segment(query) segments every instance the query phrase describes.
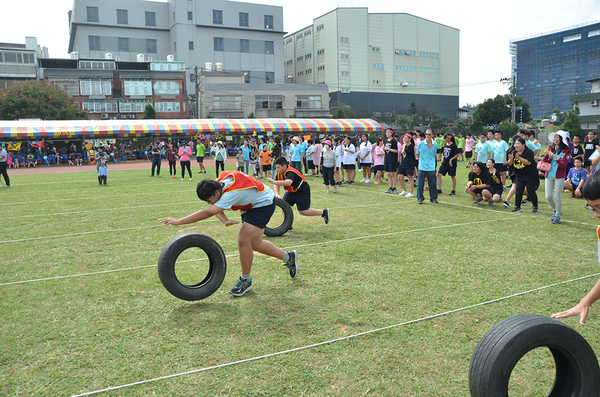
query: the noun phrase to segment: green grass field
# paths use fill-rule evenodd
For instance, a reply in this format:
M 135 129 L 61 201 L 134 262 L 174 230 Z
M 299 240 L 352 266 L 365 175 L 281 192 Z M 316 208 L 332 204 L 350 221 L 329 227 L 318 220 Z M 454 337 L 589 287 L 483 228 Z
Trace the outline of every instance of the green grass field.
M 563 224 L 550 224 L 551 210 L 539 186 L 540 214 L 532 214 L 530 204 L 517 215 L 502 207 L 473 206 L 464 189 L 468 169 L 459 162 L 457 196 L 448 196 L 451 178 L 445 177 L 439 204 L 416 205 L 416 200 L 383 194 L 388 186 L 360 184 L 342 187 L 340 194 L 325 194 L 321 178 L 310 178 L 313 208 L 331 208 L 332 222 L 327 226 L 319 217 L 309 218 L 295 214 L 294 231 L 270 240 L 283 249 L 299 251 L 299 276 L 292 281 L 279 260 L 255 255 L 252 290 L 242 298 L 233 298 L 227 293 L 240 273 L 236 241 L 239 225 L 226 228 L 215 219 L 181 227 L 163 226 L 156 221 L 160 216 L 180 217 L 207 206 L 196 198 L 195 182 L 147 177 L 149 171 L 109 171 L 108 187 L 98 187 L 95 173 L 12 176 L 12 188 L 0 190 L 2 226 L 0 281 L 0 396 L 66 396 L 141 382 L 137 385 L 103 393 L 112 396 L 288 396 L 468 396 L 468 371 L 471 355 L 484 333 L 502 319 L 521 313 L 549 314 L 572 307 L 591 287 L 599 276 L 555 286 L 414 323 L 404 323 L 599 272 L 595 237 L 596 219 L 583 208 L 586 202 L 563 195 Z M 220 291 L 203 301 L 185 302 L 170 295 L 158 280 L 156 264 L 160 251 L 169 240 L 184 232 L 205 233 L 219 242 L 228 258 L 228 273 Z M 537 349 L 520 361 L 510 381 L 511 395 L 546 395 L 553 382 L 554 364 L 547 349 Z M 600 312 L 594 307 L 584 328 L 573 318 L 564 321 L 580 332 L 600 352 Z M 332 343 L 196 373 L 184 373 L 324 342 L 394 325 L 399 326 Z M 169 379 L 150 380 L 180 374 Z

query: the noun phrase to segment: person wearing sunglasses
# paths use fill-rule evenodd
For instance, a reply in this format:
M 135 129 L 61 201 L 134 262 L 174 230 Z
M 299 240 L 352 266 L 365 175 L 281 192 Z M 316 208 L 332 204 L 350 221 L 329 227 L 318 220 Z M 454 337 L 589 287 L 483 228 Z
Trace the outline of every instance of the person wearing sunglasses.
M 552 314 L 551 318 L 564 318 L 576 316 L 580 317 L 580 324 L 584 326 L 591 305 L 600 298 L 600 281 L 599 279 L 589 292 L 581 300 L 577 305 L 568 310 L 561 312 Z M 583 197 L 586 199 L 587 203 L 584 208 L 592 213 L 596 218 L 600 220 L 600 172 L 597 172 L 588 177 L 586 182 L 581 189 Z M 600 261 L 600 226 L 597 231 L 598 243 L 598 251 L 599 263 Z

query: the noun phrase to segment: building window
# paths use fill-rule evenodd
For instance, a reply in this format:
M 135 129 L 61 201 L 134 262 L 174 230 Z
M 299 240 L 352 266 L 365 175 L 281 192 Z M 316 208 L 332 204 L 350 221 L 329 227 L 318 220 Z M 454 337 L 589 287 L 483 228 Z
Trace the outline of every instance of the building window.
M 79 61 L 79 68 L 82 69 L 112 70 L 116 70 L 116 65 L 115 61 Z
M 98 101 L 90 100 L 83 100 L 82 107 L 83 110 L 87 110 L 90 113 L 116 113 L 118 108 L 117 101 L 107 100 L 96 100 Z
M 297 40 L 302 38 L 305 36 L 301 33 L 297 35 L 296 38 Z
M 325 53 L 323 52 L 326 50 L 322 49 L 317 51 L 317 55 L 321 55 Z
M 341 74 L 343 76 L 349 76 L 350 74 L 350 72 L 346 71 L 342 71 Z
M 176 81 L 156 81 L 153 86 L 155 95 L 179 95 L 181 91 L 181 85 Z
M 349 59 L 349 55 L 347 54 L 341 54 L 341 58 L 344 59 Z
M 35 62 L 34 54 L 30 53 L 10 52 L 3 52 L 5 53 L 0 52 L 0 62 L 15 63 L 20 63 L 31 64 Z
M 293 60 L 289 60 L 286 62 L 286 66 L 292 65 L 293 64 Z
M 256 95 L 255 98 L 255 107 L 257 110 L 264 109 L 283 109 L 283 96 L 260 96 Z
M 243 52 L 248 53 L 249 51 L 249 40 L 245 39 L 241 39 L 240 42 L 240 52 Z
M 125 91 L 125 95 L 129 96 L 133 95 L 137 95 L 148 96 L 152 95 L 152 84 L 151 80 L 137 79 L 126 79 L 124 81 Z
M 303 60 L 303 56 L 299 56 L 301 57 L 297 57 L 297 62 L 299 62 Z
M 380 69 L 384 69 L 384 64 L 373 64 L 373 68 Z
M 321 96 L 296 96 L 295 99 L 296 103 L 296 107 L 302 109 L 322 109 L 322 101 Z
M 188 11 L 187 14 L 187 19 L 190 21 L 194 20 L 193 19 L 193 12 Z
M 439 56 L 440 55 L 436 53 L 420 52 L 419 51 L 419 56 L 426 57 L 438 58 Z
M 395 50 L 395 54 L 402 55 L 416 55 L 416 51 L 406 50 Z
M 304 57 L 306 58 L 304 59 L 310 59 L 312 56 L 312 54 L 310 53 L 308 55 L 307 53 Z
M 117 24 L 128 24 L 128 11 L 126 10 L 121 9 L 117 9 Z
M 214 40 L 214 51 L 224 51 L 223 46 L 223 38 L 219 38 L 215 37 Z
M 305 72 L 305 74 L 311 74 L 312 73 L 312 69 L 307 69 Z
M 100 37 L 98 36 L 89 36 L 89 49 L 91 50 L 95 50 L 99 51 L 100 49 Z
M 292 43 L 293 39 L 291 38 L 287 38 L 289 39 L 286 39 L 285 43 L 286 45 Z
M 407 66 L 403 66 L 397 65 L 395 67 L 396 70 L 412 71 L 416 71 L 416 67 Z
M 146 10 L 145 15 L 145 22 L 146 26 L 156 26 L 156 16 L 155 12 L 147 12 Z
M 274 83 L 274 72 L 266 72 L 266 83 Z
M 150 102 L 142 101 L 134 101 L 128 102 L 120 101 L 119 104 L 119 111 L 122 113 L 143 113 L 145 110 L 146 105 L 151 104 Z
M 177 49 L 177 44 L 175 40 L 174 42 L 174 50 L 176 53 Z
M 180 111 L 180 103 L 178 102 L 155 102 L 155 106 L 156 112 L 175 113 L 179 113 Z
M 380 47 L 372 47 L 372 51 L 379 52 L 380 52 Z
M 350 93 L 350 89 L 348 88 L 342 88 L 341 92 L 344 93 Z
M 266 41 L 265 44 L 265 53 L 268 54 L 274 54 L 274 42 L 272 41 Z
M 302 71 L 301 71 L 297 73 L 297 76 L 303 76 L 304 72 Z
M 265 29 L 274 29 L 273 24 L 273 16 L 271 15 L 264 15 L 264 25 Z
M 341 37 L 341 42 L 349 42 L 349 38 L 347 37 Z
M 419 70 L 420 72 L 437 73 L 438 73 L 438 69 L 436 68 L 424 68 L 420 67 Z
M 438 88 L 438 84 L 430 83 L 419 83 L 419 87 L 430 88 Z
M 373 84 L 380 84 L 380 80 L 372 80 Z
M 596 30 L 588 32 L 588 39 L 589 37 L 600 36 L 600 29 L 598 30 Z
M 189 41 L 188 44 L 189 50 L 194 50 L 194 43 L 193 41 Z
M 82 96 L 101 95 L 108 96 L 112 94 L 111 85 L 110 79 L 80 79 L 80 91 Z
M 129 38 L 118 38 L 119 47 L 119 51 L 122 52 L 129 52 Z
M 242 110 L 242 96 L 213 96 L 213 110 Z
M 324 24 L 320 24 L 322 25 L 317 26 L 316 30 L 317 32 L 323 30 L 324 28 Z
M 249 14 L 240 12 L 239 15 L 239 26 L 246 27 L 250 26 L 249 25 Z
M 147 39 L 146 42 L 146 52 L 149 53 L 157 53 L 157 40 L 153 39 Z
M 321 65 L 323 66 L 318 66 L 317 70 L 320 71 L 321 71 L 325 69 L 325 65 Z
M 213 10 L 213 24 L 217 24 L 222 25 L 223 23 L 223 14 L 222 10 Z
M 311 34 L 312 32 L 313 31 L 309 30 L 304 32 L 304 36 L 307 36 Z
M 98 9 L 98 7 L 88 7 L 90 6 L 86 7 L 87 11 L 87 22 L 99 22 Z
M 575 35 L 567 36 L 563 38 L 563 43 L 579 40 L 580 40 L 582 36 L 581 34 L 577 34 Z

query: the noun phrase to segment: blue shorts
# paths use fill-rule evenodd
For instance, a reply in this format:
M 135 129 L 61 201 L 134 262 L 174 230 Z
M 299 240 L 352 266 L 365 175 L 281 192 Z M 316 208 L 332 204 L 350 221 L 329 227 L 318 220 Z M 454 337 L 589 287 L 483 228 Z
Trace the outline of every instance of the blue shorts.
M 414 174 L 414 168 L 398 168 L 398 174 L 401 175 L 408 175 L 413 176 Z
M 310 209 L 310 193 L 299 196 L 293 193 L 286 192 L 283 197 L 283 200 L 287 202 L 291 206 L 296 205 L 298 210 L 298 211 L 302 211 Z
M 270 220 L 275 210 L 276 206 L 276 200 L 275 197 L 271 205 L 259 207 L 253 207 L 241 215 L 242 221 L 244 223 L 248 223 L 261 229 L 264 229 Z
M 508 165 L 505 165 L 501 163 L 496 163 L 494 166 L 494 167 L 497 171 L 502 172 L 508 171 Z
M 204 157 L 198 156 L 197 158 L 197 162 L 199 163 L 203 163 L 203 161 Z
M 385 162 L 384 165 L 385 172 L 397 172 L 398 166 L 399 165 L 398 162 L 391 163 Z

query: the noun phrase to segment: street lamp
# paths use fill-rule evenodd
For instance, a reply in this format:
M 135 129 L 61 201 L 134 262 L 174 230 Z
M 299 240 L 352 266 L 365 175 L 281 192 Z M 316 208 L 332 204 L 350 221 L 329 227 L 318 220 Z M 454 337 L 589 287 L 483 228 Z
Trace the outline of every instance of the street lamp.
M 515 110 L 516 112 L 515 103 L 515 93 L 516 89 L 515 84 L 516 76 L 513 75 L 511 78 L 504 78 L 500 79 L 500 82 L 504 84 L 511 84 L 511 92 L 512 108 L 512 112 L 511 119 L 514 124 L 515 122 Z

